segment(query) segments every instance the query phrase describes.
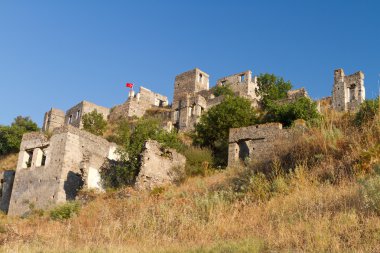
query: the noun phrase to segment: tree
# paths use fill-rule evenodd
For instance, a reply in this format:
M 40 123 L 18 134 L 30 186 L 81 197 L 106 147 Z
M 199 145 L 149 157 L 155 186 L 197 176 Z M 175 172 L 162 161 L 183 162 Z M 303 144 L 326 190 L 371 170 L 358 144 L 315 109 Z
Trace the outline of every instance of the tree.
M 18 116 L 14 120 L 10 126 L 0 126 L 0 155 L 6 155 L 6 154 L 18 152 L 21 143 L 22 137 L 24 133 L 34 131 L 38 131 L 39 129 L 36 123 L 31 120 L 30 117 L 26 117 Z
M 230 87 L 230 84 L 225 84 L 227 85 L 219 85 L 214 88 L 213 93 L 214 96 L 217 97 L 222 95 L 227 96 L 234 96 L 234 93 Z
M 271 122 L 279 122 L 286 126 L 290 126 L 295 120 L 299 119 L 308 120 L 320 117 L 318 112 L 316 103 L 310 99 L 305 97 L 302 97 L 291 103 L 280 104 L 273 101 L 267 104 L 267 110 L 266 114 L 262 123 Z
M 103 134 L 106 129 L 107 125 L 107 121 L 105 119 L 104 121 L 103 115 L 102 113 L 98 113 L 96 109 L 92 111 L 92 112 L 84 114 L 83 117 L 83 129 L 91 133 L 99 136 L 103 135 Z
M 260 74 L 258 77 L 258 89 L 256 90 L 256 94 L 262 98 L 261 103 L 264 109 L 266 109 L 269 104 L 273 101 L 279 100 L 287 97 L 287 93 L 292 87 L 292 85 L 290 81 L 284 81 L 283 77 L 278 77 L 273 74 L 270 74 L 266 73 L 264 74 Z
M 193 137 L 194 143 L 202 147 L 208 147 L 213 151 L 214 159 L 214 164 L 217 166 L 226 166 L 228 154 L 228 141 L 229 129 L 247 126 L 257 123 L 257 113 L 251 106 L 250 100 L 240 97 L 227 97 L 223 102 L 213 107 L 203 115 L 202 115 L 199 123 L 195 127 L 195 133 Z
M 380 106 L 379 101 L 380 97 L 375 98 L 377 99 L 367 100 L 363 102 L 365 103 L 362 103 L 358 112 L 356 113 L 355 118 L 355 122 L 357 125 L 361 125 L 364 123 L 369 122 L 375 119 L 376 115 L 379 115 L 380 111 Z
M 117 126 L 115 139 L 121 147 L 118 152 L 121 156 L 121 161 L 113 166 L 111 166 L 107 169 L 101 171 L 102 178 L 106 186 L 116 188 L 125 185 L 133 184 L 139 172 L 141 163 L 141 159 L 140 155 L 143 150 L 145 142 L 149 139 L 158 141 L 164 147 L 173 148 L 179 150 L 183 149 L 182 145 L 177 136 L 176 132 L 168 132 L 162 129 L 159 119 L 149 118 L 142 118 L 133 123 L 126 121 L 120 121 L 118 127 Z

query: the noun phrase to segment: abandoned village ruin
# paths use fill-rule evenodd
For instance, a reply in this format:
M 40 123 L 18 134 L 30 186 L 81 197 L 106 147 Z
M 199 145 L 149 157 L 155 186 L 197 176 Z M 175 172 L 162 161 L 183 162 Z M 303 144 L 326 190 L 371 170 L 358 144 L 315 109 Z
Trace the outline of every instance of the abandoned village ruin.
M 141 86 L 138 94 L 131 90 L 127 101 L 112 108 L 108 108 L 84 101 L 65 111 L 53 108 L 45 113 L 42 132 L 24 134 L 22 139 L 16 171 L 5 171 L 1 173 L 1 190 L 0 209 L 10 215 L 23 215 L 29 213 L 31 205 L 40 209 L 47 208 L 55 204 L 75 199 L 78 190 L 83 188 L 103 191 L 100 175 L 100 169 L 106 160 L 118 160 L 117 145 L 83 130 L 83 115 L 94 110 L 103 115 L 104 119 L 112 122 L 124 118 L 141 117 L 153 109 L 163 109 L 155 111 L 164 119 L 163 127 L 169 131 L 173 129 L 184 132 L 193 130 L 203 113 L 223 101 L 224 96 L 215 96 L 209 86 L 209 74 L 196 68 L 176 76 L 174 83 L 174 94 L 171 106 L 167 97 L 153 92 Z M 250 160 L 265 160 L 277 150 L 276 142 L 283 140 L 291 141 L 296 137 L 297 129 L 283 129 L 280 122 L 234 129 L 230 129 L 228 157 L 228 166 L 235 166 Z M 184 169 L 186 158 L 174 150 L 164 150 L 156 141 L 147 141 L 143 152 L 141 169 L 136 181 L 136 188 L 143 190 L 171 183 L 175 178 L 173 168 Z M 332 96 L 316 101 L 319 109 L 328 107 L 338 111 L 354 111 L 365 99 L 364 74 L 360 72 L 346 76 L 342 69 L 334 70 L 334 80 Z M 258 87 L 257 77 L 253 76 L 250 70 L 218 79 L 216 86 L 228 85 L 236 95 L 249 99 L 253 107 L 259 107 L 260 97 L 255 94 Z M 309 97 L 305 89 L 290 90 L 282 103 L 290 102 L 302 97 Z

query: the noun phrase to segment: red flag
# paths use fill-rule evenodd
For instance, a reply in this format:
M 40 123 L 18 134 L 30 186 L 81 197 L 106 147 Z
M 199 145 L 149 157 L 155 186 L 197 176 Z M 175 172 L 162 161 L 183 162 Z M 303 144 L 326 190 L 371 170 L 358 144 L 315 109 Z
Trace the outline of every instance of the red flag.
M 126 83 L 126 87 L 129 88 L 133 88 L 134 84 L 130 83 Z

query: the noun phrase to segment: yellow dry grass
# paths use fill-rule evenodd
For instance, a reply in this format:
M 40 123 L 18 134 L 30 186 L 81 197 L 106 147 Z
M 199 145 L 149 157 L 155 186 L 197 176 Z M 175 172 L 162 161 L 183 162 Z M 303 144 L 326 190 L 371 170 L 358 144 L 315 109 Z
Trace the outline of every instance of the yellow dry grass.
M 0 156 L 0 170 L 15 170 L 17 166 L 18 153 L 14 153 L 16 154 L 11 154 L 4 156 Z

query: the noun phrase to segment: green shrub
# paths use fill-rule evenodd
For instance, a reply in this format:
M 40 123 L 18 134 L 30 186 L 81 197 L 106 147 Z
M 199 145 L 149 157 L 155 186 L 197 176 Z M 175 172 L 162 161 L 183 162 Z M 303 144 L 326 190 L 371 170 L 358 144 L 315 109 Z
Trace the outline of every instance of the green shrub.
M 374 120 L 376 115 L 378 115 L 380 111 L 379 98 L 378 96 L 378 98 L 371 100 L 367 100 L 362 103 L 358 112 L 356 113 L 355 118 L 355 122 L 357 125 L 361 125 L 367 122 Z
M 251 102 L 245 98 L 239 97 L 227 97 L 223 102 L 213 107 L 201 116 L 200 122 L 195 127 L 195 132 L 193 139 L 194 144 L 203 147 L 207 147 L 212 150 L 214 158 L 214 164 L 217 166 L 227 166 L 228 148 L 228 141 L 229 129 L 247 126 L 251 125 L 257 122 L 257 113 L 251 106 Z
M 380 215 L 380 175 L 376 174 L 376 175 L 365 180 L 361 181 L 360 195 L 365 207 L 370 210 L 374 211 L 378 214 Z
M 129 185 L 133 184 L 139 172 L 141 161 L 140 155 L 143 150 L 145 142 L 150 139 L 158 141 L 164 148 L 172 148 L 181 151 L 184 149 L 182 142 L 178 139 L 177 132 L 168 132 L 161 128 L 161 123 L 158 119 L 152 118 L 141 118 L 134 122 L 129 123 L 125 121 L 120 122 L 116 130 L 116 134 L 114 138 L 116 139 L 121 147 L 118 152 L 121 156 L 121 160 L 116 163 L 111 163 L 107 166 L 102 166 L 101 175 L 104 186 L 111 188 L 117 188 L 125 185 Z
M 63 204 L 56 207 L 50 211 L 50 217 L 54 220 L 61 220 L 68 219 L 78 214 L 80 210 L 80 206 L 78 202 L 72 201 L 73 202 L 68 202 Z
M 102 113 L 98 113 L 96 109 L 95 108 L 92 112 L 84 114 L 83 117 L 83 129 L 91 133 L 99 136 L 103 135 L 103 134 L 107 127 L 107 121 L 103 118 L 103 114 Z
M 205 176 L 207 172 L 210 168 L 212 164 L 212 153 L 210 149 L 204 148 L 190 147 L 183 152 L 183 153 L 186 158 L 186 175 L 191 176 L 196 176 L 198 175 Z
M 225 85 L 219 85 L 214 88 L 213 89 L 213 95 L 216 97 L 224 95 L 225 96 L 234 96 L 234 92 L 231 90 L 230 85 L 231 84 L 227 84 Z
M 260 104 L 261 102 L 263 109 L 267 109 L 268 105 L 274 101 L 282 99 L 287 97 L 287 93 L 292 87 L 292 85 L 290 81 L 286 81 L 281 77 L 276 76 L 273 74 L 264 73 L 266 74 L 260 74 L 258 77 L 258 85 L 259 89 L 256 90 L 256 95 L 260 96 L 262 98 Z
M 0 155 L 4 155 L 18 152 L 21 142 L 23 134 L 27 132 L 38 131 L 39 129 L 36 123 L 35 123 L 28 117 L 17 116 L 14 120 L 11 126 L 0 126 Z
M 320 116 L 318 112 L 316 103 L 310 99 L 305 97 L 302 97 L 291 103 L 280 104 L 275 102 L 268 103 L 267 108 L 267 112 L 262 123 L 271 122 L 279 122 L 286 126 L 291 126 L 294 121 L 298 119 L 302 119 L 307 121 L 309 120 L 318 118 Z

